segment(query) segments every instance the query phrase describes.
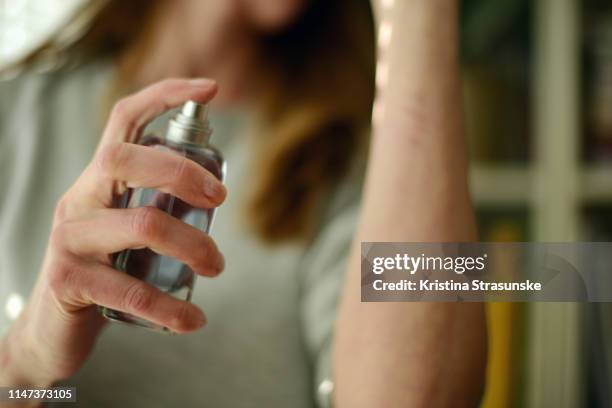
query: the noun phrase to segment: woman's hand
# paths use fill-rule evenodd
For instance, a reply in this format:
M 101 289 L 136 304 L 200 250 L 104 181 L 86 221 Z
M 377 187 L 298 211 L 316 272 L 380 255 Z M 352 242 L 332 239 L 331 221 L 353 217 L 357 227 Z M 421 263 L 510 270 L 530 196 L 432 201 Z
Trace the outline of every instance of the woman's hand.
M 130 209 L 114 209 L 111 204 L 128 187 L 148 187 L 169 193 L 198 208 L 211 208 L 219 205 L 225 198 L 225 189 L 216 177 L 189 159 L 129 142 L 137 140 L 142 129 L 156 116 L 191 99 L 207 103 L 217 91 L 213 81 L 173 79 L 158 83 L 124 99 L 115 105 L 94 158 L 76 182 L 58 203 L 43 267 L 32 295 L 25 309 L 0 344 L 0 385 L 47 385 L 71 375 L 84 363 L 105 321 L 96 310 L 98 305 L 129 313 L 180 333 L 196 330 L 205 324 L 205 316 L 199 308 L 189 302 L 178 300 L 135 278 L 112 268 L 109 254 L 130 248 L 150 248 L 158 253 L 179 259 L 200 275 L 215 276 L 223 269 L 224 261 L 215 244 L 207 234 L 153 207 Z

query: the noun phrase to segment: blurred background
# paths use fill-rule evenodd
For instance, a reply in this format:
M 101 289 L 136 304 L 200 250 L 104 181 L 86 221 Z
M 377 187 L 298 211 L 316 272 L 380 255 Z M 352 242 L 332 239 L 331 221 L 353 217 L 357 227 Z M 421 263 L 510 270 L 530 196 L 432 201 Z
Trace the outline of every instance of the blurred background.
M 600 0 L 464 0 L 462 25 L 464 86 L 472 162 L 472 189 L 478 211 L 482 241 L 612 241 L 612 2 Z M 612 306 L 608 304 L 540 303 L 493 303 L 488 305 L 488 320 L 490 331 L 490 357 L 485 407 L 612 407 Z
M 612 241 L 612 2 L 607 0 L 462 0 L 462 21 L 463 81 L 472 164 L 471 181 L 483 241 Z M 482 406 L 487 408 L 522 407 L 612 407 L 612 304 L 540 303 L 493 303 L 487 305 L 490 334 L 490 354 L 487 388 Z M 86 3 L 81 0 L 0 0 L 0 67 L 5 66 L 34 50 L 62 26 L 62 35 L 51 40 L 59 47 L 77 37 L 87 25 L 87 13 L 80 13 L 79 21 L 72 18 Z M 93 14 L 103 0 L 86 5 Z

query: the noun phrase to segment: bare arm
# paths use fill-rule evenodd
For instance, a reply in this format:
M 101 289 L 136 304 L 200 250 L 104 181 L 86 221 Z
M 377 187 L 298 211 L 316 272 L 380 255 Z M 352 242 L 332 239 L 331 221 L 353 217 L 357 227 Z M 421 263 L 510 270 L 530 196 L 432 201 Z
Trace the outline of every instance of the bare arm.
M 476 406 L 482 389 L 486 356 L 486 339 L 483 306 L 479 304 L 437 303 L 360 303 L 360 241 L 436 242 L 471 241 L 476 239 L 475 222 L 467 185 L 467 159 L 463 129 L 458 65 L 457 0 L 399 0 L 376 3 L 379 24 L 393 27 L 387 49 L 381 49 L 379 70 L 388 67 L 387 85 L 379 88 L 377 113 L 363 200 L 363 209 L 350 261 L 336 332 L 334 361 L 336 385 L 335 400 L 337 407 L 459 407 Z M 394 3 L 391 9 L 383 4 Z

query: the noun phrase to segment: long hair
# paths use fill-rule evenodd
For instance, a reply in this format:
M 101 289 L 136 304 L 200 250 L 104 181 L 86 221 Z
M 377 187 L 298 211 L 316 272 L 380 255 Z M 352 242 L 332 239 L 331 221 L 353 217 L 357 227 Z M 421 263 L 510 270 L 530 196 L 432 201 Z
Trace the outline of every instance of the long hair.
M 374 90 L 375 49 L 373 19 L 368 0 L 311 0 L 302 15 L 290 26 L 278 33 L 262 35 L 260 39 L 260 51 L 266 64 L 261 82 L 263 91 L 257 98 L 262 134 L 257 143 L 259 163 L 252 185 L 253 191 L 245 207 L 247 219 L 258 235 L 270 244 L 291 240 L 309 240 L 315 231 L 326 200 L 367 143 Z M 96 15 L 84 36 L 70 48 L 92 56 L 117 55 L 134 43 L 151 34 L 156 7 L 148 0 L 110 0 Z M 146 64 L 146 53 L 128 58 L 132 63 L 119 70 L 118 83 L 124 83 L 137 68 L 133 63 Z
M 267 96 L 264 100 L 264 118 L 268 121 L 269 141 L 263 159 L 255 193 L 249 207 L 252 221 L 263 236 L 271 242 L 297 236 L 308 237 L 318 225 L 313 219 L 323 206 L 325 200 L 331 190 L 340 180 L 366 143 L 374 93 L 374 29 L 368 0 L 314 0 L 300 20 L 285 32 L 264 40 L 262 50 L 268 54 L 266 60 L 274 64 L 269 69 Z

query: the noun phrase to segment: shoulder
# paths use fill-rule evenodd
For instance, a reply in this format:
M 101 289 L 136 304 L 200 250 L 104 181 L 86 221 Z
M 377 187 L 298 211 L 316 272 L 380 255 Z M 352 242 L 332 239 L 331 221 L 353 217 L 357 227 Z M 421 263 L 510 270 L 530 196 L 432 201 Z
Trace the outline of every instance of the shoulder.
M 15 75 L 0 77 L 0 137 L 7 134 L 12 125 L 28 120 L 34 121 L 41 115 L 51 118 L 60 110 L 64 108 L 71 108 L 77 105 L 87 105 L 91 98 L 97 95 L 108 87 L 104 85 L 112 75 L 112 65 L 109 61 L 101 60 L 89 60 L 54 69 L 50 69 L 38 66 L 33 66 L 22 70 Z
M 86 95 L 88 88 L 96 79 L 109 77 L 112 71 L 112 62 L 103 59 L 97 60 L 91 59 L 78 62 L 75 62 L 54 68 L 37 65 L 27 67 L 15 72 L 0 74 L 0 119 L 3 119 L 18 107 L 26 100 L 37 98 L 34 102 L 38 105 L 44 105 L 52 91 L 68 87 L 79 89 Z
M 28 70 L 21 72 L 17 75 L 0 79 L 0 146 L 7 153 L 6 144 L 13 145 L 18 138 L 10 136 L 20 124 L 29 117 L 28 112 L 35 117 L 37 109 L 35 101 L 39 100 L 40 78 L 36 72 Z
M 21 92 L 19 91 L 25 84 L 29 82 L 30 73 L 21 72 L 20 74 L 0 77 L 0 118 L 4 118 L 5 114 L 15 102 Z

